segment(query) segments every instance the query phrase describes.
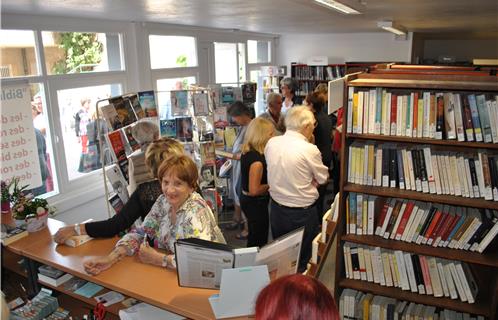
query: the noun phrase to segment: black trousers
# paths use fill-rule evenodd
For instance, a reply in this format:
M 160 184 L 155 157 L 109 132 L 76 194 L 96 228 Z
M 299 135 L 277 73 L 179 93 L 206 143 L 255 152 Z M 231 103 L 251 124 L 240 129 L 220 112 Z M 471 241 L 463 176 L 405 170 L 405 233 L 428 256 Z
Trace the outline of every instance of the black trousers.
M 253 197 L 240 194 L 240 200 L 241 208 L 246 216 L 248 223 L 248 230 L 247 247 L 257 246 L 261 247 L 268 243 L 269 217 L 268 209 L 269 197 Z
M 315 205 L 305 209 L 301 208 L 293 208 L 283 207 L 278 204 L 272 199 L 271 202 L 271 218 L 270 216 L 272 234 L 274 239 L 299 228 L 305 226 L 303 240 L 301 247 L 299 263 L 298 268 L 298 272 L 302 272 L 306 270 L 306 267 L 311 257 L 312 249 L 312 242 L 318 231 L 318 223 L 316 207 Z

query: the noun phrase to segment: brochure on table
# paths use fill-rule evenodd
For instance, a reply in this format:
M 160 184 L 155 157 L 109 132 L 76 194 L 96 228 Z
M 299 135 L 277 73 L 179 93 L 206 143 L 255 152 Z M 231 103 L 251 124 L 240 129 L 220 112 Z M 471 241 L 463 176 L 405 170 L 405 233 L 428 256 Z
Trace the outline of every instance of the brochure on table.
M 262 264 L 262 266 L 246 267 L 227 269 L 222 270 L 221 281 L 221 286 L 220 293 L 214 295 L 208 298 L 216 318 L 217 319 L 250 315 L 254 314 L 254 308 L 256 299 L 259 293 L 270 281 L 267 266 Z M 244 291 L 239 289 L 244 287 Z

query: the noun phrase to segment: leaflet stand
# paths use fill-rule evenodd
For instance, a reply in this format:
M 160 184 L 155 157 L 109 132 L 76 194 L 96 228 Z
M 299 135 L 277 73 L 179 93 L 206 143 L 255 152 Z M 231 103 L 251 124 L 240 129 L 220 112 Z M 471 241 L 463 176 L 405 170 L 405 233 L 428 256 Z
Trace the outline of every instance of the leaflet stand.
M 209 301 L 216 319 L 218 319 L 250 315 L 254 314 L 254 309 L 257 296 L 262 289 L 270 282 L 267 265 L 260 266 L 235 268 L 222 270 L 220 289 L 220 293 L 210 296 Z M 244 291 L 239 289 L 244 287 Z

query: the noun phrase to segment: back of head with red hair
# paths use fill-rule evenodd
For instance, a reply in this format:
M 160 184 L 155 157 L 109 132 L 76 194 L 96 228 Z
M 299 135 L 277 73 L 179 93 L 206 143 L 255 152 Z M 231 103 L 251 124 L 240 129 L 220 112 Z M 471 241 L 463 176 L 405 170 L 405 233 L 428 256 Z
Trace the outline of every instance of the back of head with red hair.
M 335 302 L 329 290 L 320 282 L 317 279 L 299 274 L 295 274 L 282 277 L 274 281 L 262 290 L 259 295 L 256 302 L 256 320 L 338 320 L 339 316 Z

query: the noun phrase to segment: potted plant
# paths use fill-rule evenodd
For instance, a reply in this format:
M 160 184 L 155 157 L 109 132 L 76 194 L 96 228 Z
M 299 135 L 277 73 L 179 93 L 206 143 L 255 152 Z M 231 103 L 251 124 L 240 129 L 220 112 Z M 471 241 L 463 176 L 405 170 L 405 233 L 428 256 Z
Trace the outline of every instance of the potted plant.
M 20 186 L 19 178 L 15 177 L 9 184 L 6 184 L 2 183 L 2 201 L 9 199 L 11 209 L 12 217 L 16 220 L 16 224 L 19 225 L 26 224 L 29 232 L 34 232 L 43 229 L 47 224 L 48 215 L 55 213 L 55 208 L 49 205 L 46 199 L 40 198 L 35 198 L 32 193 L 27 192 L 29 185 Z

